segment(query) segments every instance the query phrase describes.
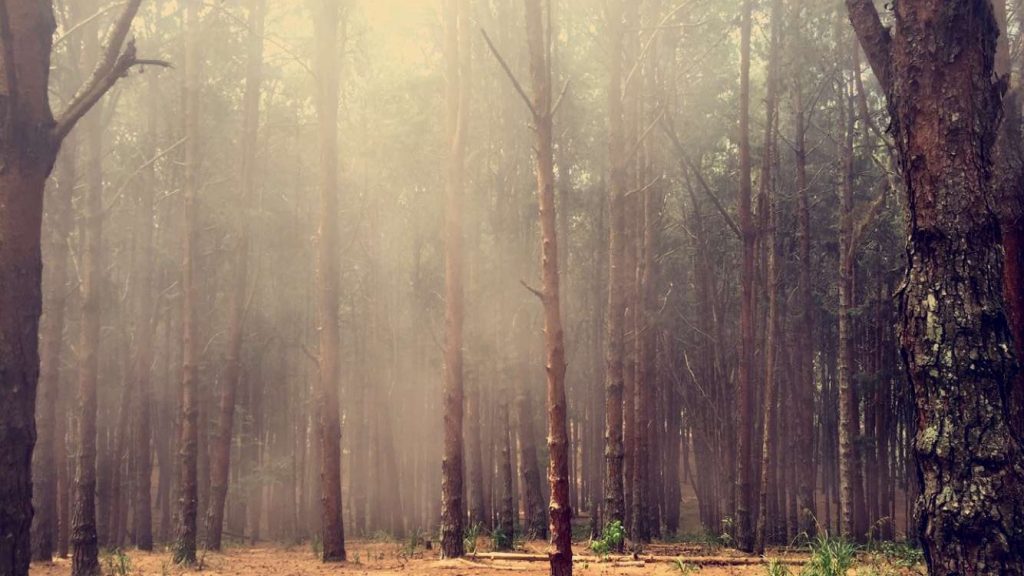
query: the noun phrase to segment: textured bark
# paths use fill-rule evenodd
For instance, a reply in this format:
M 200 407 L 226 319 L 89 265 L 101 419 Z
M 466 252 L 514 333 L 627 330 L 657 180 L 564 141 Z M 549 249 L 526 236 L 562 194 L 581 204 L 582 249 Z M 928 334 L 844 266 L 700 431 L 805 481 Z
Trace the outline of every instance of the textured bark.
M 221 385 L 216 438 L 211 450 L 211 494 L 207 514 L 206 549 L 220 551 L 221 545 L 225 506 L 230 478 L 230 458 L 234 424 L 235 398 L 241 375 L 241 358 L 243 341 L 248 270 L 249 218 L 245 206 L 255 197 L 256 152 L 259 123 L 262 71 L 265 0 L 252 0 L 249 5 L 246 74 L 243 104 L 242 151 L 239 177 L 241 184 L 239 196 L 240 229 L 235 247 L 233 284 L 230 296 L 230 310 L 226 364 Z
M 739 215 L 742 240 L 741 287 L 740 302 L 740 339 L 736 407 L 736 426 L 738 433 L 736 461 L 736 542 L 741 550 L 749 552 L 753 550 L 754 536 L 752 529 L 752 449 L 754 438 L 753 400 L 754 396 L 753 373 L 754 351 L 754 315 L 755 247 L 756 235 L 751 206 L 751 170 L 750 133 L 750 75 L 752 11 L 752 0 L 744 0 L 741 21 L 741 33 L 739 139 Z
M 183 205 L 182 291 L 183 297 L 181 324 L 182 343 L 180 404 L 181 408 L 178 445 L 178 508 L 172 559 L 177 563 L 192 565 L 196 560 L 198 492 L 197 481 L 199 442 L 199 393 L 196 380 L 198 347 L 196 339 L 196 318 L 197 294 L 195 260 L 198 252 L 195 207 L 200 164 L 199 131 L 200 50 L 199 41 L 199 0 L 187 0 L 184 7 L 186 14 L 184 116 L 186 138 L 185 149 L 185 175 Z
M 572 574 L 571 523 L 572 511 L 569 504 L 567 409 L 565 389 L 566 362 L 560 303 L 558 248 L 554 192 L 553 133 L 554 105 L 552 99 L 551 72 L 547 37 L 545 33 L 542 0 L 525 0 L 525 16 L 532 88 L 531 106 L 534 114 L 535 157 L 541 236 L 541 299 L 543 303 L 547 382 L 548 442 L 548 478 L 550 486 L 549 519 L 551 537 L 550 568 L 551 576 L 568 576 Z
M 442 472 L 441 555 L 446 558 L 456 558 L 463 555 L 463 525 L 464 519 L 463 492 L 463 354 L 464 294 L 462 199 L 464 183 L 465 126 L 468 109 L 467 95 L 461 77 L 461 61 L 459 53 L 459 27 L 465 25 L 462 0 L 445 0 L 445 37 L 447 132 L 449 143 L 445 200 L 445 347 L 444 370 L 444 449 Z
M 609 190 L 608 290 L 607 301 L 605 347 L 605 475 L 604 494 L 606 523 L 625 521 L 623 476 L 624 472 L 623 411 L 624 378 L 623 365 L 625 297 L 624 240 L 625 219 L 624 206 L 626 189 L 624 158 L 625 152 L 623 118 L 622 84 L 623 20 L 623 0 L 610 0 L 606 3 L 609 45 L 609 82 L 607 90 L 608 110 L 608 156 L 610 163 Z
M 140 1 L 129 0 L 108 37 L 102 61 L 67 111 L 55 121 L 49 105 L 48 88 L 54 19 L 51 4 L 22 0 L 8 0 L 0 4 L 0 98 L 4 106 L 0 124 L 0 205 L 5 206 L 0 218 L 0 309 L 8 311 L 0 321 L 0 402 L 10 414 L 0 421 L 0 526 L 4 527 L 0 540 L 0 574 L 27 575 L 30 556 L 30 532 L 32 520 L 31 459 L 36 436 L 34 420 L 39 369 L 38 332 L 41 309 L 41 232 L 44 187 L 62 141 L 75 125 L 135 62 L 133 45 L 120 52 Z
M 339 353 L 340 341 L 338 311 L 338 286 L 339 280 L 338 243 L 337 128 L 339 89 L 337 66 L 339 15 L 339 3 L 333 0 L 319 0 L 319 10 L 315 13 L 317 88 L 316 102 L 320 156 L 320 207 L 316 262 L 317 288 L 317 314 L 319 326 L 319 377 L 316 384 L 318 411 L 317 425 L 320 452 L 321 534 L 324 562 L 346 561 L 341 492 L 341 435 L 338 390 L 340 376 Z
M 1010 430 L 1007 401 L 1016 365 L 1010 329 L 1003 303 L 1003 260 L 997 216 L 993 208 L 993 150 L 999 120 L 1001 88 L 993 79 L 997 29 L 989 0 L 950 3 L 933 0 L 904 1 L 895 5 L 895 34 L 871 23 L 879 21 L 873 5 L 863 0 L 847 0 L 852 20 L 887 95 L 910 215 L 909 267 L 900 300 L 900 345 L 914 391 L 916 410 L 915 452 L 923 488 L 918 503 L 918 528 L 930 574 L 1024 574 L 1024 469 L 1019 438 Z
M 1003 289 L 1007 315 L 1017 358 L 1024 358 L 1024 133 L 1022 133 L 1020 95 L 1022 85 L 1018 74 L 1017 83 L 1005 97 L 1003 107 L 1003 117 L 1000 124 L 995 153 L 995 198 L 1001 230 L 1001 241 L 1004 251 Z M 1006 0 L 993 0 L 994 12 L 1000 32 L 995 57 L 995 73 L 1008 81 L 1011 73 L 1011 50 L 1008 29 Z M 1024 371 L 1017 371 L 1009 398 L 1010 423 L 1020 438 L 1024 433 Z M 1020 7 L 1018 6 L 1018 18 L 1022 18 Z
M 853 231 L 853 176 L 852 172 L 854 124 L 852 101 L 843 84 L 838 101 L 840 128 L 844 136 L 838 150 L 840 187 L 839 256 L 838 360 L 837 369 L 839 393 L 839 480 L 840 534 L 846 538 L 859 539 L 863 537 L 856 528 L 856 486 L 860 481 L 857 441 L 859 434 L 858 402 L 852 375 L 853 365 L 853 337 L 852 316 L 854 281 L 854 250 L 851 244 Z M 840 46 L 840 55 L 845 52 Z

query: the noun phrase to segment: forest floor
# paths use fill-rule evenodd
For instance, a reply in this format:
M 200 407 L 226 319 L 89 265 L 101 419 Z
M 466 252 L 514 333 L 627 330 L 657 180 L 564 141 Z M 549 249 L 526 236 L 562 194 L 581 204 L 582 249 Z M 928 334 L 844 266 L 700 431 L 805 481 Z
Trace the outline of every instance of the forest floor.
M 347 547 L 349 562 L 341 564 L 322 564 L 309 545 L 287 547 L 271 545 L 251 547 L 230 546 L 221 553 L 202 553 L 200 566 L 189 569 L 173 565 L 168 551 L 142 552 L 132 550 L 123 555 L 104 554 L 101 559 L 104 575 L 123 576 L 287 576 L 346 575 L 389 576 L 407 575 L 440 576 L 507 576 L 511 573 L 540 576 L 548 573 L 547 562 L 528 559 L 547 550 L 545 541 L 526 542 L 519 554 L 523 559 L 489 559 L 469 557 L 457 560 L 439 560 L 437 550 L 413 549 L 403 542 L 349 541 Z M 638 557 L 600 560 L 591 556 L 584 542 L 575 544 L 576 557 L 574 573 L 586 576 L 655 576 L 660 575 L 749 576 L 766 574 L 766 566 L 760 562 L 749 565 L 715 565 L 722 562 L 759 560 L 726 550 L 716 550 L 712 556 L 690 545 L 655 544 Z M 70 559 L 56 559 L 51 563 L 32 564 L 31 576 L 65 576 L 70 573 Z M 768 555 L 788 558 L 792 574 L 798 574 L 807 554 L 779 552 Z M 862 569 L 849 574 L 915 574 L 911 571 L 880 571 L 866 564 Z

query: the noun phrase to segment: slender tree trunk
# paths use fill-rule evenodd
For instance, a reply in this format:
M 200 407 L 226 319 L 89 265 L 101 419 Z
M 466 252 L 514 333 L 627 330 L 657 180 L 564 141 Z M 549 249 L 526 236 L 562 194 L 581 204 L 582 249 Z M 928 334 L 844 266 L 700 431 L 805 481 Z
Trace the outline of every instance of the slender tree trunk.
M 462 0 L 445 0 L 445 37 L 447 126 L 450 149 L 447 170 L 445 221 L 445 305 L 444 416 L 444 453 L 442 469 L 442 514 L 441 537 L 442 557 L 455 558 L 463 556 L 463 450 L 463 324 L 464 300 L 462 199 L 464 183 L 465 126 L 468 109 L 467 92 L 461 78 L 461 61 L 459 53 L 459 26 L 466 26 Z
M 337 130 L 339 88 L 337 55 L 338 51 L 339 2 L 332 0 L 320 0 L 320 9 L 316 15 L 316 32 L 318 83 L 317 112 L 319 127 L 320 161 L 320 217 L 317 246 L 318 318 L 319 322 L 319 379 L 317 384 L 318 428 L 320 451 L 321 523 L 324 562 L 346 561 L 341 494 L 341 437 L 338 391 L 340 376 L 339 354 L 340 342 L 338 315 L 338 251 Z
M 851 19 L 888 100 L 910 213 L 909 264 L 901 299 L 900 345 L 914 391 L 917 429 L 914 444 L 923 491 L 918 502 L 920 535 L 930 574 L 1024 574 L 1024 480 L 1020 439 L 1009 427 L 1007 402 L 1016 366 L 1012 337 L 1003 304 L 1003 260 L 997 216 L 993 210 L 992 160 L 1000 110 L 1000 91 L 994 83 L 993 64 L 998 32 L 990 1 L 974 0 L 952 4 L 935 0 L 911 0 L 895 4 L 894 34 L 883 28 L 873 2 L 847 0 Z
M 565 387 L 566 362 L 560 305 L 558 251 L 554 194 L 553 121 L 554 106 L 552 100 L 550 56 L 550 40 L 545 33 L 542 0 L 525 0 L 525 12 L 532 90 L 531 106 L 534 114 L 535 155 L 541 234 L 541 268 L 542 286 L 540 294 L 544 309 L 544 325 L 546 356 L 549 461 L 548 476 L 550 487 L 549 515 L 551 538 L 550 567 L 552 576 L 568 576 L 572 574 L 571 523 L 572 511 L 569 505 L 567 410 Z
M 501 503 L 498 518 L 498 536 L 496 540 L 496 549 L 501 550 L 508 550 L 512 549 L 514 533 L 514 523 L 515 513 L 513 487 L 512 456 L 511 438 L 512 434 L 509 419 L 509 410 L 507 396 L 507 384 L 504 385 L 506 393 L 499 396 L 498 417 L 498 445 L 501 452 L 498 463 L 498 474 L 501 485 Z
M 763 395 L 763 430 L 759 490 L 759 508 L 754 547 L 756 553 L 763 554 L 775 517 L 770 518 L 769 498 L 776 496 L 768 492 L 778 490 L 779 483 L 771 481 L 770 476 L 777 465 L 777 412 L 776 408 L 779 372 L 777 362 L 781 323 L 779 308 L 780 279 L 778 257 L 778 242 L 776 228 L 778 220 L 778 202 L 774 188 L 772 169 L 775 161 L 776 129 L 778 110 L 778 88 L 781 47 L 780 38 L 782 11 L 781 0 L 771 0 L 771 31 L 767 86 L 765 134 L 760 177 L 760 196 L 765 199 L 767 227 L 763 238 L 767 245 L 766 286 L 768 303 L 764 349 L 765 359 L 765 383 Z
M 254 200 L 261 89 L 265 0 L 251 0 L 249 7 L 247 54 L 247 67 L 243 102 L 242 155 L 240 166 L 240 223 L 234 257 L 234 278 L 230 296 L 230 314 L 228 332 L 228 348 L 220 398 L 217 436 L 211 451 L 211 494 L 207 520 L 206 547 L 210 550 L 220 550 L 225 506 L 230 476 L 230 458 L 234 424 L 235 397 L 241 375 L 241 359 L 244 329 L 249 250 L 249 218 L 245 206 Z
M 84 219 L 80 225 L 81 279 L 81 311 L 79 340 L 77 348 L 78 365 L 78 436 L 79 446 L 76 464 L 75 491 L 71 538 L 73 551 L 72 562 L 72 576 L 97 576 L 100 572 L 96 514 L 97 408 L 97 388 L 100 334 L 100 321 L 103 265 L 102 259 L 103 179 L 102 167 L 103 153 L 102 110 L 96 109 L 84 119 L 83 149 L 87 151 L 85 162 L 86 181 L 83 196 Z M 95 61 L 99 54 L 97 34 L 84 35 L 83 54 L 86 63 Z
M 135 459 L 132 502 L 135 544 L 141 550 L 149 551 L 153 550 L 151 487 L 152 466 L 151 385 L 151 372 L 153 357 L 154 332 L 156 328 L 156 313 L 152 297 L 154 285 L 152 275 L 154 200 L 154 179 L 151 172 L 147 181 L 139 190 L 137 201 L 137 218 L 136 222 L 138 238 L 137 256 L 138 284 L 136 307 L 140 325 L 136 338 L 136 351 L 133 368 L 133 378 L 137 389 L 132 421 Z M 150 147 L 150 152 L 155 155 L 156 151 L 157 132 L 156 83 L 150 79 L 149 86 L 152 101 L 148 116 L 148 136 L 153 143 Z
M 794 103 L 794 131 L 793 144 L 797 192 L 797 251 L 799 262 L 797 286 L 798 324 L 795 353 L 797 362 L 796 379 L 793 383 L 795 415 L 795 459 L 797 463 L 797 500 L 798 532 L 813 538 L 817 529 L 815 497 L 816 477 L 813 464 L 814 460 L 813 442 L 814 432 L 814 398 L 815 388 L 813 364 L 813 297 L 811 287 L 811 242 L 809 184 L 807 169 L 807 115 L 803 89 L 802 75 L 799 71 L 795 74 L 792 92 Z M 804 35 L 804 19 L 802 14 L 806 0 L 797 0 L 793 9 L 794 17 L 793 46 L 799 58 Z
M 625 521 L 624 484 L 623 402 L 624 386 L 623 362 L 625 307 L 625 215 L 624 208 L 626 187 L 622 76 L 623 32 L 623 0 L 609 0 L 606 4 L 609 45 L 608 57 L 609 67 L 609 83 L 607 89 L 608 111 L 608 155 L 610 167 L 609 188 L 608 294 L 606 319 L 605 354 L 606 367 L 605 384 L 605 519 L 607 523 Z
M 754 379 L 753 375 L 754 345 L 754 296 L 755 268 L 754 263 L 756 234 L 751 207 L 751 157 L 749 137 L 750 133 L 750 65 L 752 14 L 752 0 L 744 0 L 741 24 L 740 92 L 739 133 L 740 178 L 739 187 L 739 216 L 743 247 L 741 271 L 740 322 L 740 346 L 738 368 L 736 423 L 738 434 L 736 469 L 736 537 L 738 548 L 749 553 L 754 548 L 754 535 L 752 529 L 752 467 Z
M 548 534 L 548 527 L 544 518 L 544 507 L 536 443 L 532 418 L 533 413 L 533 402 L 525 383 L 520 382 L 516 399 L 516 418 L 522 491 L 522 499 L 525 525 L 524 530 L 528 538 L 545 539 Z
M 199 394 L 197 378 L 198 344 L 196 340 L 196 317 L 197 295 L 195 261 L 198 253 L 195 206 L 201 160 L 199 126 L 200 57 L 199 34 L 199 0 L 186 0 L 185 74 L 185 165 L 182 265 L 183 306 L 181 324 L 182 334 L 181 411 L 178 450 L 178 491 L 179 505 L 173 555 L 175 563 L 190 565 L 196 562 L 198 491 L 197 486 L 199 447 Z
M 51 560 L 58 536 L 60 488 L 67 485 L 58 481 L 61 469 L 66 470 L 66 455 L 63 449 L 66 414 L 57 406 L 64 406 L 65 395 L 60 392 L 60 366 L 63 348 L 63 335 L 67 288 L 68 243 L 73 223 L 72 195 L 76 180 L 76 165 L 77 149 L 74 136 L 66 140 L 58 162 L 56 184 L 46 200 L 49 237 L 48 251 L 45 255 L 48 273 L 45 279 L 44 307 L 46 311 L 42 316 L 40 330 L 40 366 L 37 429 L 38 434 L 33 463 L 33 505 L 36 511 L 32 536 L 33 560 L 47 563 Z

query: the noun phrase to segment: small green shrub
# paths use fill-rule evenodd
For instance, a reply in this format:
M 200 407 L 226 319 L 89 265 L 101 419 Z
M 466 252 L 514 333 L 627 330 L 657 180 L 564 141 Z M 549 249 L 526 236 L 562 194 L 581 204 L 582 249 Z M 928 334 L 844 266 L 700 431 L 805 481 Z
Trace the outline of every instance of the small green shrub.
M 607 524 L 600 538 L 591 541 L 591 550 L 596 554 L 603 557 L 608 555 L 613 551 L 621 550 L 622 545 L 625 539 L 625 531 L 621 522 L 617 520 Z
M 482 526 L 478 523 L 474 523 L 464 528 L 463 534 L 464 544 L 464 552 L 471 554 L 476 553 L 477 549 L 477 540 L 482 530 Z
M 492 549 L 499 551 L 511 550 L 514 546 L 513 535 L 504 530 L 500 527 L 496 527 L 491 531 Z
M 833 537 L 826 533 L 822 533 L 810 544 L 811 552 L 811 559 L 802 569 L 801 576 L 845 576 L 847 572 L 853 565 L 856 558 L 857 547 L 845 539 Z

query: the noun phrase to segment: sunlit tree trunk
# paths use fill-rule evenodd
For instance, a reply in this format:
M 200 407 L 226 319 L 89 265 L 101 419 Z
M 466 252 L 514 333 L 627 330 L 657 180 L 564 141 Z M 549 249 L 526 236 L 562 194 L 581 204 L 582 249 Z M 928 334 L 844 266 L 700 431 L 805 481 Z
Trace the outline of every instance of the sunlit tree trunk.
M 551 576 L 572 575 L 571 526 L 572 511 L 569 505 L 567 409 L 564 383 L 566 367 L 559 290 L 558 248 L 554 194 L 553 131 L 553 114 L 555 110 L 552 98 L 549 40 L 544 27 L 544 0 L 525 0 L 525 12 L 532 90 L 531 104 L 534 114 L 535 157 L 541 233 L 541 268 L 542 286 L 540 294 L 544 309 L 544 326 L 546 357 L 549 461 L 548 476 L 550 487 L 549 515 L 552 550 L 550 554 Z
M 994 83 L 994 59 L 998 30 L 989 0 L 948 3 L 937 0 L 908 0 L 895 4 L 894 32 L 883 26 L 873 3 L 863 0 L 846 0 L 851 20 L 887 97 L 909 210 L 909 266 L 901 297 L 900 345 L 914 391 L 916 410 L 915 452 L 924 489 L 918 501 L 918 527 L 930 574 L 1024 574 L 1024 476 L 1020 440 L 1010 429 L 1006 402 L 1016 367 L 1012 337 L 1003 304 L 1003 260 L 997 216 L 993 210 L 993 151 L 1000 113 L 1000 91 Z
M 467 93 L 461 78 L 461 61 L 459 53 L 459 26 L 465 26 L 462 0 L 445 0 L 445 40 L 447 127 L 449 146 L 445 200 L 445 348 L 444 371 L 444 450 L 442 470 L 442 503 L 441 548 L 442 557 L 455 558 L 463 555 L 463 451 L 463 329 L 464 293 L 462 200 L 464 180 L 465 126 L 468 108 Z
M 341 456 L 338 388 L 340 378 L 339 351 L 338 292 L 339 274 L 338 251 L 337 128 L 339 88 L 337 56 L 340 0 L 318 0 L 319 10 L 315 13 L 317 88 L 317 113 L 319 128 L 320 162 L 320 216 L 317 243 L 318 320 L 319 324 L 319 379 L 317 383 L 318 427 L 320 454 L 321 516 L 322 558 L 323 562 L 337 562 L 346 560 L 341 493 Z

